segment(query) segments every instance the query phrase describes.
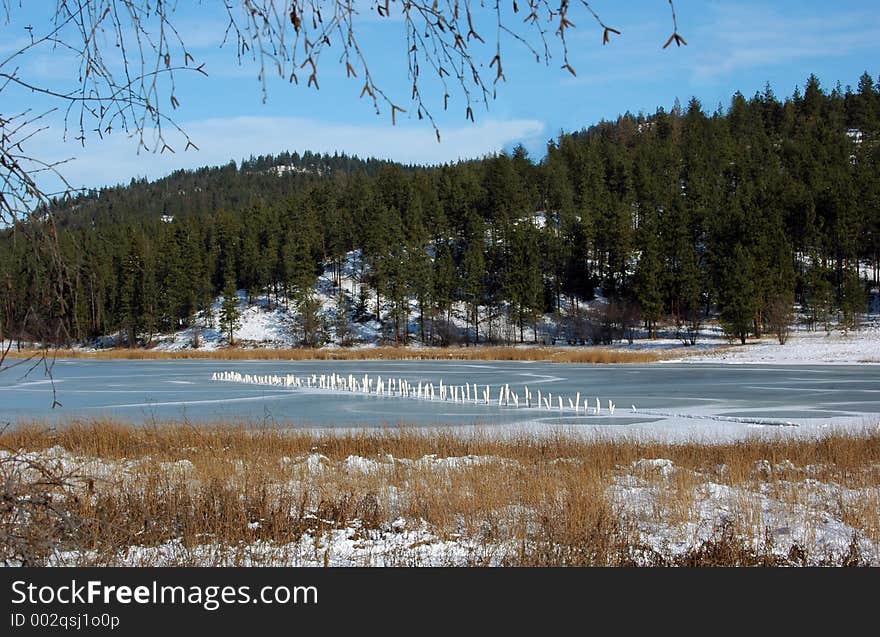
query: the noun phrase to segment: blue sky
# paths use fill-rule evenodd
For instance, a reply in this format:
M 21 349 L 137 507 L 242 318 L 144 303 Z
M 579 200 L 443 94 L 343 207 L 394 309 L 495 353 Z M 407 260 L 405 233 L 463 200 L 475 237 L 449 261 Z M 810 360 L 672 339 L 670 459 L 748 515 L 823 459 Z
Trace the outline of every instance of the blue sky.
M 779 97 L 790 95 L 813 72 L 826 88 L 856 84 L 862 71 L 880 75 L 880 10 L 875 0 L 832 3 L 821 1 L 752 2 L 677 0 L 680 30 L 689 46 L 660 50 L 672 28 L 665 0 L 597 1 L 592 3 L 606 23 L 624 32 L 602 47 L 600 30 L 581 9 L 571 15 L 577 27 L 569 32 L 570 61 L 578 73 L 576 78 L 559 68 L 562 62 L 559 48 L 549 65 L 539 64 L 513 41 L 505 43 L 505 83 L 499 85 L 497 98 L 475 112 L 475 124 L 465 120 L 463 101 L 454 96 L 447 114 L 439 101 L 434 109 L 443 140 L 438 144 L 429 125 L 418 121 L 411 109 L 392 126 L 387 110 L 377 117 L 369 101 L 357 99 L 362 83 L 348 79 L 332 55 L 322 60 L 320 92 L 271 78 L 264 104 L 255 64 L 236 65 L 234 49 L 219 47 L 225 23 L 219 1 L 179 2 L 176 21 L 196 60 L 205 62 L 209 76 L 177 74 L 179 107 L 174 116 L 201 150 L 157 155 L 135 152 L 135 142 L 116 132 L 103 140 L 91 135 L 84 148 L 70 140 L 61 142 L 63 127 L 59 113 L 46 117 L 49 128 L 29 141 L 31 154 L 51 159 L 76 158 L 62 168 L 73 185 L 91 187 L 124 182 L 135 176 L 159 177 L 175 169 L 218 164 L 255 155 L 291 150 L 338 151 L 415 163 L 434 163 L 481 156 L 522 142 L 535 158 L 541 157 L 549 139 L 625 112 L 653 111 L 696 96 L 710 112 L 738 90 L 749 96 L 769 83 Z M 361 42 L 382 87 L 400 104 L 410 107 L 402 21 L 364 18 Z M 21 73 L 38 84 L 65 85 L 75 73 L 69 55 L 43 50 L 21 61 Z M 0 40 L 0 58 L 25 36 L 24 25 L 32 25 L 38 33 L 55 3 L 47 0 L 36 0 L 14 8 Z M 7 89 L 3 95 L 3 114 L 27 108 L 42 110 L 51 104 L 31 94 Z M 495 30 L 484 23 L 485 34 Z

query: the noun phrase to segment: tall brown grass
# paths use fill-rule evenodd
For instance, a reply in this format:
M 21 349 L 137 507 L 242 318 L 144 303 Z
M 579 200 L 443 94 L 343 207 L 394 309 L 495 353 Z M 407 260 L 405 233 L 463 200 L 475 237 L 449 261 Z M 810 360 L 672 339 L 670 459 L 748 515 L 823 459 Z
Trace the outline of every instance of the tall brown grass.
M 677 465 L 722 477 L 720 466 L 731 482 L 747 481 L 754 476 L 756 462 L 766 460 L 774 466 L 786 462 L 802 467 L 812 464 L 812 477 L 823 480 L 843 478 L 850 482 L 860 475 L 871 476 L 880 469 L 880 432 L 867 427 L 858 434 L 837 433 L 815 438 L 750 438 L 729 443 L 705 444 L 699 442 L 671 443 L 652 440 L 585 438 L 559 431 L 538 436 L 527 433 L 499 436 L 490 430 L 422 429 L 403 426 L 326 433 L 278 426 L 251 426 L 239 423 L 194 424 L 171 421 L 139 426 L 107 418 L 76 420 L 54 427 L 38 421 L 0 431 L 0 448 L 44 449 L 58 445 L 73 453 L 111 460 L 146 456 L 165 461 L 194 458 L 202 453 L 221 452 L 227 457 L 246 459 L 296 455 L 318 451 L 333 460 L 342 460 L 351 455 L 371 457 L 389 454 L 404 458 L 418 458 L 431 453 L 443 457 L 475 455 L 513 459 L 526 464 L 563 458 L 578 458 L 604 470 L 645 458 L 668 458 Z M 791 478 L 797 470 L 783 467 L 776 470 Z
M 553 565 L 747 565 L 864 563 L 857 541 L 844 556 L 815 555 L 805 541 L 794 542 L 788 554 L 779 554 L 761 510 L 754 507 L 753 496 L 769 492 L 796 517 L 805 506 L 817 516 L 834 515 L 874 541 L 880 541 L 880 514 L 876 497 L 850 497 L 845 494 L 876 494 L 880 485 L 880 434 L 832 435 L 818 439 L 756 439 L 713 445 L 585 439 L 567 435 L 497 437 L 487 432 L 422 431 L 405 428 L 326 434 L 292 429 L 170 423 L 139 427 L 111 421 L 83 421 L 56 428 L 35 424 L 0 433 L 5 502 L 51 501 L 58 508 L 30 518 L 15 516 L 16 506 L 0 508 L 0 535 L 31 538 L 13 551 L 11 543 L 0 541 L 5 562 L 46 563 L 66 550 L 73 563 L 115 564 L 130 546 L 157 547 L 176 541 L 183 547 L 174 564 L 205 563 L 199 547 L 214 546 L 218 561 L 238 563 L 256 558 L 245 548 L 261 541 L 275 547 L 297 546 L 307 537 L 314 555 L 286 555 L 287 562 L 331 560 L 327 534 L 344 530 L 367 539 L 394 533 L 392 523 L 399 518 L 427 527 L 436 541 L 451 540 L 471 547 L 464 564 Z M 699 509 L 711 483 L 736 488 L 741 495 L 708 537 L 696 538 L 685 552 L 664 551 L 644 543 L 640 529 L 658 523 L 684 527 L 700 523 Z M 613 494 L 623 484 L 635 485 L 651 499 L 644 505 L 629 506 Z M 416 552 L 403 550 L 382 563 L 419 563 Z M 21 499 L 8 491 L 20 483 Z
M 387 347 L 323 349 L 297 348 L 287 349 L 230 347 L 214 350 L 187 349 L 172 351 L 138 348 L 117 348 L 96 350 L 62 349 L 35 350 L 29 349 L 10 352 L 10 357 L 23 358 L 44 354 L 51 357 L 64 358 L 148 360 L 196 359 L 239 360 L 467 360 L 479 361 L 498 360 L 521 361 L 544 361 L 562 363 L 589 363 L 600 364 L 623 363 L 646 363 L 673 357 L 670 352 L 642 351 L 630 351 L 599 347 L 560 348 L 535 346 L 521 347 L 503 347 L 489 346 L 446 348 Z M 684 354 L 676 351 L 675 357 Z

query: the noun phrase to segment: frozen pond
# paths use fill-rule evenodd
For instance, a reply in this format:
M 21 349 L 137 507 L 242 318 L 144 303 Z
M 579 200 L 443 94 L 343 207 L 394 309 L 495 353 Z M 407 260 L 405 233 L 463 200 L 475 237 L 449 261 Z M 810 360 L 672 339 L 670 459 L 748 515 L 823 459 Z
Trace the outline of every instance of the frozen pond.
M 185 419 L 193 422 L 226 421 L 322 427 L 373 427 L 402 424 L 415 426 L 520 425 L 536 428 L 558 425 L 636 432 L 655 430 L 716 438 L 753 428 L 793 429 L 777 425 L 798 424 L 803 431 L 827 426 L 875 423 L 880 419 L 880 365 L 742 365 L 678 363 L 639 365 L 583 365 L 528 362 L 400 361 L 221 361 L 217 360 L 135 361 L 58 360 L 52 371 L 60 407 L 52 408 L 51 384 L 40 369 L 23 378 L 23 366 L 0 373 L 0 421 L 59 421 L 106 416 L 137 423 Z M 409 382 L 491 385 L 493 397 L 504 382 L 522 394 L 524 385 L 547 394 L 601 398 L 603 409 L 600 415 L 490 405 L 444 403 L 311 389 L 292 389 L 211 381 L 212 372 L 228 370 L 259 375 L 353 374 L 405 379 Z M 605 408 L 610 398 L 618 408 L 612 418 Z

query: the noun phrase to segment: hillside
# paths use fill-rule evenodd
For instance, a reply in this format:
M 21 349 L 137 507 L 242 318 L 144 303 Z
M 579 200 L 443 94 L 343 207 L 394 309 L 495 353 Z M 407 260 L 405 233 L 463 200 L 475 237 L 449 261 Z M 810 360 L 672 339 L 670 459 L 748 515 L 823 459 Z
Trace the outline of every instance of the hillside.
M 603 345 L 672 333 L 678 340 L 695 344 L 710 333 L 741 342 L 776 334 L 797 322 L 820 332 L 835 325 L 851 332 L 876 308 L 880 258 L 880 89 L 866 72 L 855 89 L 824 90 L 813 75 L 790 97 L 779 100 L 770 88 L 750 98 L 734 93 L 727 108 L 707 113 L 696 99 L 649 115 L 626 115 L 553 140 L 539 163 L 521 148 L 477 161 L 434 167 L 408 167 L 388 162 L 309 154 L 253 158 L 235 165 L 174 173 L 167 178 L 88 193 L 58 207 L 56 227 L 34 224 L 7 229 L 0 239 L 0 280 L 7 290 L 0 300 L 0 339 L 70 345 L 107 341 L 151 347 L 168 334 L 235 335 L 236 314 L 244 312 L 241 341 L 262 341 L 248 336 L 251 323 L 262 322 L 280 343 L 311 346 L 377 341 L 431 345 L 550 342 L 578 345 Z M 45 241 L 17 241 L 24 232 Z M 241 293 L 248 303 L 237 310 Z
M 237 164 L 233 162 L 220 166 L 175 171 L 166 177 L 153 181 L 133 179 L 127 184 L 83 192 L 67 201 L 59 201 L 54 212 L 61 227 L 98 229 L 109 225 L 154 222 L 164 217 L 179 218 L 208 215 L 220 210 L 239 211 L 258 199 L 271 200 L 286 199 L 318 182 L 358 174 L 374 176 L 387 161 L 372 159 L 363 160 L 343 154 L 329 155 L 306 151 L 301 155 L 297 152 L 266 156 L 250 157 Z

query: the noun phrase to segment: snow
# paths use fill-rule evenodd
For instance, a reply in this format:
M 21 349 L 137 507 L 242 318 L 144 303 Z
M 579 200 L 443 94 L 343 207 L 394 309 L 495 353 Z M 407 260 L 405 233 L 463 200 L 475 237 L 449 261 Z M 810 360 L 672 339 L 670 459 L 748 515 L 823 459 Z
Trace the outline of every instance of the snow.
M 880 363 L 880 324 L 875 320 L 857 330 L 846 333 L 839 330 L 826 331 L 794 331 L 783 346 L 771 338 L 764 338 L 758 341 L 752 341 L 744 346 L 729 346 L 709 352 L 701 352 L 682 360 L 694 362 L 704 362 L 798 364 L 834 363 L 841 364 Z
M 293 347 L 296 342 L 291 329 L 295 315 L 283 305 L 272 303 L 265 297 L 257 298 L 253 304 L 248 303 L 247 294 L 243 291 L 239 291 L 239 327 L 233 332 L 236 343 L 240 345 L 271 347 Z M 219 329 L 220 310 L 223 298 L 218 296 L 206 316 L 199 317 L 198 328 L 190 327 L 158 339 L 155 349 L 162 351 L 176 351 L 192 348 L 198 331 L 199 349 L 208 351 L 217 349 L 227 344 L 226 336 Z
M 639 474 L 649 474 L 653 472 L 657 472 L 664 476 L 669 476 L 674 470 L 674 465 L 672 461 L 668 459 L 659 458 L 657 459 L 641 459 L 633 463 L 633 467 Z
M 306 457 L 303 462 L 309 474 L 318 474 L 323 472 L 332 462 L 325 455 L 313 453 Z
M 757 461 L 750 477 L 728 484 L 724 465 L 704 472 L 676 465 L 668 458 L 643 458 L 616 468 L 604 495 L 631 537 L 635 562 L 659 555 L 671 561 L 718 537 L 719 530 L 726 527 L 755 550 L 765 550 L 784 558 L 797 546 L 805 549 L 812 560 L 845 556 L 855 540 L 863 560 L 880 567 L 880 543 L 849 523 L 854 506 L 879 499 L 879 487 L 847 488 L 827 478 L 823 481 L 812 476 L 829 475 L 825 467 L 798 466 L 789 459 Z M 185 545 L 180 537 L 152 546 L 124 547 L 113 564 L 123 566 L 188 564 L 254 566 L 388 566 L 411 565 L 430 566 L 501 565 L 516 555 L 523 542 L 506 533 L 524 522 L 532 534 L 540 531 L 539 519 L 547 510 L 518 504 L 485 513 L 486 520 L 495 520 L 491 533 L 434 527 L 423 519 L 394 514 L 376 527 L 355 518 L 341 527 L 316 525 L 293 542 L 275 544 L 262 540 L 231 546 L 213 543 Z M 355 476 L 400 464 L 426 463 L 440 470 L 463 470 L 475 463 L 506 463 L 515 468 L 518 461 L 490 456 L 445 457 L 425 456 L 417 460 L 350 456 L 337 463 L 318 453 L 284 461 L 312 472 L 341 471 Z M 105 477 L 123 478 L 107 482 L 117 488 L 138 489 L 138 481 L 129 474 L 133 460 L 108 462 L 74 456 L 58 446 L 44 451 L 24 453 L 23 460 L 50 459 L 70 469 L 103 467 Z M 50 558 L 50 565 L 68 565 L 90 560 L 89 551 L 58 551 Z M 389 503 L 393 510 L 402 498 L 413 497 L 405 488 L 389 487 Z M 259 519 L 245 523 L 248 530 L 255 533 L 262 527 Z M 578 457 L 548 461 L 551 465 L 561 461 L 574 464 L 582 462 Z M 187 471 L 187 460 L 168 465 Z M 423 492 L 416 488 L 416 497 L 432 497 Z M 433 496 L 442 498 L 442 487 Z
M 377 472 L 381 467 L 380 463 L 374 460 L 365 458 L 358 456 L 349 456 L 344 463 L 345 469 L 350 472 L 368 474 Z
M 180 564 L 201 564 L 215 566 L 299 566 L 303 567 L 390 566 L 420 565 L 425 566 L 460 566 L 470 564 L 473 556 L 481 550 L 477 544 L 454 540 L 444 540 L 426 529 L 423 520 L 421 528 L 409 531 L 404 528 L 383 530 L 365 530 L 356 525 L 319 534 L 306 533 L 296 542 L 278 545 L 263 541 L 257 541 L 247 545 L 232 547 L 209 544 L 186 546 L 179 538 L 156 546 L 132 546 L 122 551 L 115 566 L 170 566 Z M 62 566 L 76 562 L 87 556 L 76 552 L 59 552 L 48 563 L 52 566 Z
M 773 554 L 786 556 L 795 544 L 806 547 L 811 555 L 846 555 L 854 536 L 859 537 L 859 548 L 875 565 L 880 559 L 880 544 L 860 536 L 856 529 L 842 520 L 846 514 L 846 502 L 878 495 L 877 487 L 855 490 L 815 481 L 796 484 L 783 481 L 724 485 L 681 468 L 697 480 L 686 521 L 678 523 L 670 522 L 675 517 L 664 500 L 665 491 L 675 468 L 669 460 L 662 463 L 661 481 L 626 475 L 617 478 L 608 492 L 614 502 L 634 525 L 641 538 L 652 549 L 660 553 L 679 553 L 710 539 L 721 524 L 735 520 L 750 520 L 757 533 L 751 537 L 765 539 L 762 529 L 769 529 L 774 537 Z M 652 467 L 656 461 L 647 461 Z M 842 502 L 836 508 L 834 502 Z

